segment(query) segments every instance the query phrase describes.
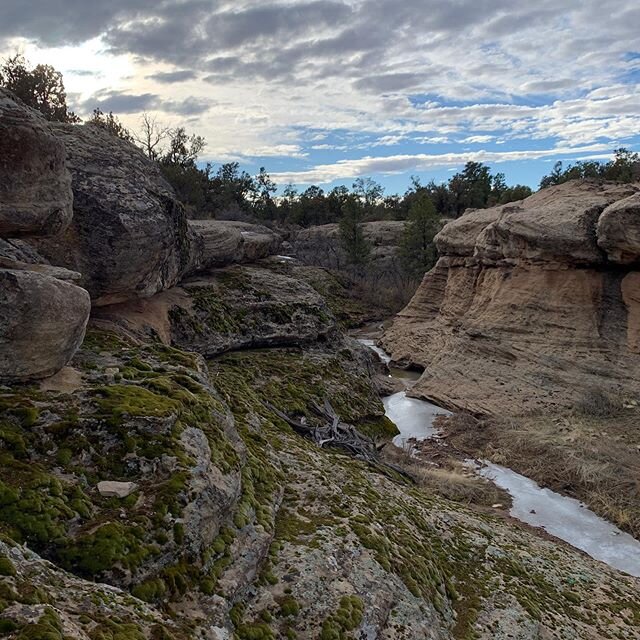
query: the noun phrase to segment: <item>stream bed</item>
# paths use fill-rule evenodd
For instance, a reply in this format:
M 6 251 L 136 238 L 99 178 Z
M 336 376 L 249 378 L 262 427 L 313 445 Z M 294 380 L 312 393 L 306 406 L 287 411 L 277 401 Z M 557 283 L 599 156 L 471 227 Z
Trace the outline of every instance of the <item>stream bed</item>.
M 598 516 L 577 500 L 564 496 L 545 488 L 541 488 L 536 482 L 510 469 L 488 462 L 468 461 L 477 474 L 489 480 L 509 493 L 512 498 L 511 516 L 534 527 L 542 528 L 548 533 L 583 551 L 592 557 L 630 575 L 640 577 L 640 542 L 611 523 Z M 438 432 L 433 423 L 437 415 L 452 415 L 449 411 L 423 400 L 408 397 L 405 390 L 382 399 L 386 414 L 396 425 L 401 433 L 394 438 L 393 443 L 400 448 L 405 448 L 410 440 L 420 441 L 437 436 Z M 389 355 L 375 345 L 374 339 L 368 338 L 358 338 L 362 344 L 374 350 L 388 366 L 391 361 Z

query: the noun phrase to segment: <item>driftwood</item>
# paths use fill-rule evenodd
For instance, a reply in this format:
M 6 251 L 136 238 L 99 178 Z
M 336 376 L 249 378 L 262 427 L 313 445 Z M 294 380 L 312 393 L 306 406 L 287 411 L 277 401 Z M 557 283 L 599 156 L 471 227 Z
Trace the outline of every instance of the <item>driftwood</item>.
M 330 446 L 340 448 L 344 450 L 356 459 L 362 460 L 373 466 L 384 469 L 389 469 L 407 478 L 413 480 L 412 476 L 398 466 L 385 462 L 380 461 L 378 447 L 372 439 L 362 434 L 352 425 L 342 422 L 329 401 L 325 400 L 323 407 L 313 402 L 311 408 L 322 422 L 318 425 L 309 425 L 304 417 L 298 420 L 294 420 L 267 402 L 264 403 L 271 411 L 293 428 L 295 432 L 313 441 L 321 447 Z

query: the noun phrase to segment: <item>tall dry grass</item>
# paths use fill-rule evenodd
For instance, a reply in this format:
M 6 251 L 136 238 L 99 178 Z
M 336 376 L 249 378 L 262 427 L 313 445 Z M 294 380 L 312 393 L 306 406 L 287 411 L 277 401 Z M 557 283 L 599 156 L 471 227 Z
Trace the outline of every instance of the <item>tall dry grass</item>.
M 578 404 L 574 413 L 566 416 L 537 416 L 522 418 L 477 420 L 468 416 L 454 416 L 446 421 L 445 428 L 449 441 L 468 454 L 487 459 L 513 469 L 545 486 L 583 501 L 595 512 L 640 539 L 640 411 L 636 409 L 624 409 L 618 400 L 599 396 Z

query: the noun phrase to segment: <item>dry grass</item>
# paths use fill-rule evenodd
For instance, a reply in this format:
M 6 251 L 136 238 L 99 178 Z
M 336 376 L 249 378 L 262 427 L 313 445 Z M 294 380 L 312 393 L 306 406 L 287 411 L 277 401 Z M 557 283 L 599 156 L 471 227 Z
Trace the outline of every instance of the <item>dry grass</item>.
M 513 419 L 498 419 L 476 420 L 469 416 L 459 415 L 447 420 L 445 428 L 450 442 L 468 454 L 507 466 L 549 488 L 582 500 L 594 511 L 640 539 L 640 411 L 636 409 L 623 409 L 619 404 L 596 398 L 593 404 L 581 405 L 573 415 L 553 418 L 541 416 Z
M 458 460 L 448 455 L 439 455 L 437 464 L 426 462 L 411 456 L 410 447 L 401 449 L 389 444 L 384 451 L 384 459 L 399 466 L 413 477 L 418 485 L 426 491 L 437 494 L 453 501 L 484 506 L 490 506 L 498 503 L 508 507 L 512 503 L 509 495 L 489 481 L 477 476 Z

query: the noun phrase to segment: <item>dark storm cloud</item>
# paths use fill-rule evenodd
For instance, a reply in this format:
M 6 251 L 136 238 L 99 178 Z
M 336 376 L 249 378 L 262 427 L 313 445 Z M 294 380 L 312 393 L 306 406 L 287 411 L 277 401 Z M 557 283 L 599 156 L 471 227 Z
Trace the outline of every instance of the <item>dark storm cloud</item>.
M 173 113 L 184 116 L 191 116 L 200 115 L 206 112 L 215 105 L 214 101 L 192 97 L 190 97 L 180 101 L 167 100 L 159 103 L 156 108 L 163 111 Z
M 217 46 L 225 48 L 233 48 L 262 38 L 277 39 L 283 36 L 290 37 L 317 30 L 322 27 L 339 25 L 349 18 L 351 11 L 344 3 L 326 0 L 317 0 L 312 2 L 293 5 L 276 4 L 251 7 L 243 11 L 229 11 L 211 16 L 207 29 L 208 35 Z
M 86 113 L 91 111 L 95 108 L 99 108 L 104 112 L 113 112 L 117 114 L 124 114 L 135 113 L 154 108 L 158 101 L 159 97 L 155 94 L 147 93 L 138 95 L 116 91 L 112 92 L 100 92 L 88 99 L 80 105 L 81 110 Z
M 195 79 L 197 75 L 193 70 L 177 70 L 176 71 L 166 72 L 158 72 L 158 73 L 146 76 L 147 79 L 151 79 L 164 84 L 170 84 L 183 82 L 189 80 Z
M 150 11 L 158 4 L 156 0 L 110 0 L 106 2 L 87 2 L 87 0 L 35 0 L 27 2 L 20 0 L 1 0 L 0 5 L 0 37 L 21 36 L 34 39 L 45 45 L 55 45 L 77 43 L 90 39 L 106 31 L 109 25 L 120 20 L 125 20 Z
M 138 94 L 130 94 L 118 91 L 100 92 L 76 106 L 83 113 L 90 113 L 94 108 L 98 108 L 105 112 L 112 112 L 116 114 L 126 114 L 137 113 L 147 110 L 156 110 L 186 116 L 191 116 L 203 114 L 216 104 L 215 101 L 193 97 L 188 97 L 183 100 L 164 100 L 159 95 L 150 93 Z

